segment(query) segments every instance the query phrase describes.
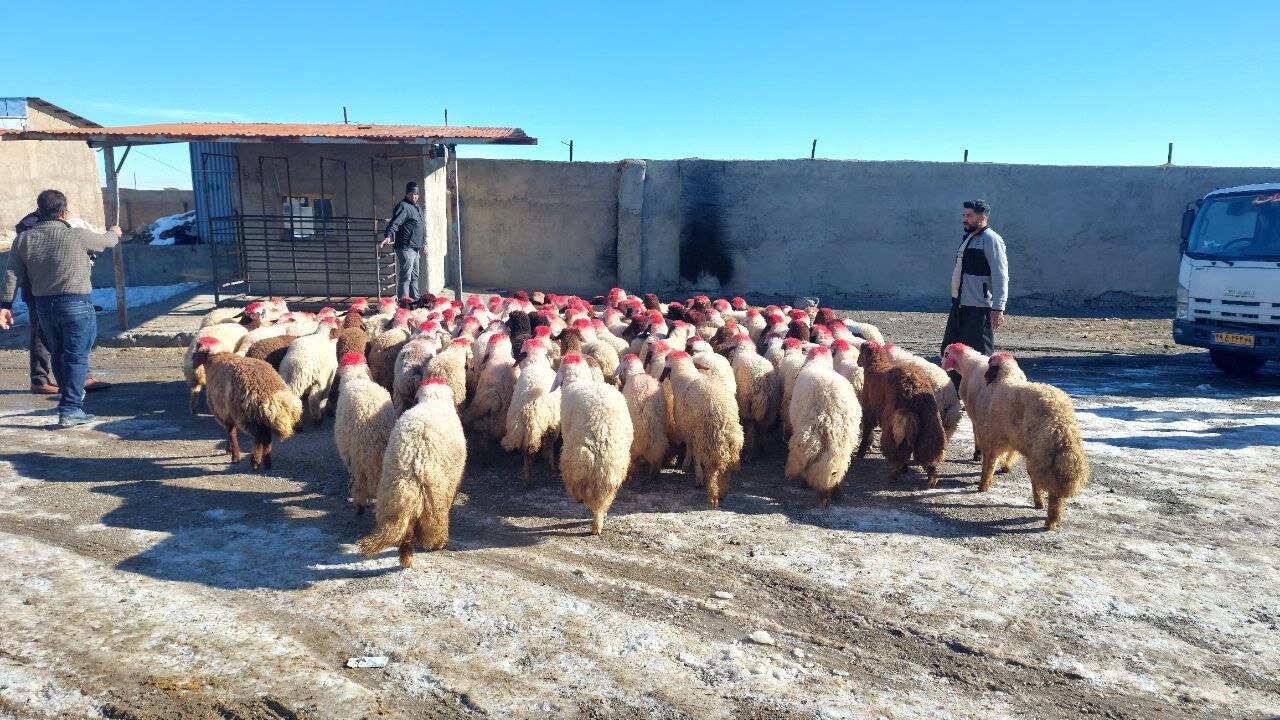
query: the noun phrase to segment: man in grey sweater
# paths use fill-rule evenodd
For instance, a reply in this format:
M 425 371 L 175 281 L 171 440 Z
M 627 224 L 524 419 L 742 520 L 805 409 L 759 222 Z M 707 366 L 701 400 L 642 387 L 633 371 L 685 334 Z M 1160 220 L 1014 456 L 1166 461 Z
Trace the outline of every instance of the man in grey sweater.
M 948 345 L 957 342 L 963 343 L 986 355 L 994 353 L 994 333 L 1003 323 L 1009 285 L 1008 264 L 1004 239 L 987 225 L 991 208 L 985 200 L 964 201 L 962 220 L 965 235 L 957 251 L 951 279 L 951 306 L 942 344 L 943 354 Z M 952 373 L 953 382 L 959 383 L 959 374 Z
M 60 391 L 59 427 L 69 427 L 85 424 L 96 418 L 82 410 L 90 352 L 96 338 L 96 314 L 91 299 L 91 270 L 90 253 L 100 252 L 116 245 L 122 233 L 118 226 L 102 234 L 69 225 L 65 194 L 57 190 L 45 190 L 36 198 L 40 222 L 16 238 L 11 249 L 8 268 L 0 285 L 0 330 L 7 330 L 13 325 L 12 304 L 19 287 L 30 286 L 32 297 L 26 299 L 39 313 L 42 334 L 51 354 L 54 374 Z

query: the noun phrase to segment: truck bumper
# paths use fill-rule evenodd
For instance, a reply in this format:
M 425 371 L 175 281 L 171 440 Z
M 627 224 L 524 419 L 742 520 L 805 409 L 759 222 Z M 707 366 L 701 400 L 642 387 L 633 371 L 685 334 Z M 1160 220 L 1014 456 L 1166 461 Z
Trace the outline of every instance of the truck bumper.
M 1173 341 L 1178 344 L 1199 347 L 1220 349 L 1260 358 L 1273 358 L 1280 357 L 1280 330 L 1272 331 L 1265 331 L 1253 329 L 1247 330 L 1210 323 L 1195 322 L 1187 320 L 1173 320 Z M 1254 346 L 1250 348 L 1232 344 L 1220 343 L 1214 340 L 1218 332 L 1252 336 L 1254 340 Z

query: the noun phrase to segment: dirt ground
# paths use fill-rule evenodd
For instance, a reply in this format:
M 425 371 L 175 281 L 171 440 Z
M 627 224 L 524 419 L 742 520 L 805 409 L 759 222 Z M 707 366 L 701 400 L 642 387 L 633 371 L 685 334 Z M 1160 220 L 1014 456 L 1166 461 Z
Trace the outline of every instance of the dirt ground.
M 1280 373 L 1272 366 L 1251 381 L 1232 380 L 1214 370 L 1202 352 L 1171 346 L 1168 320 L 1014 317 L 998 342 L 1021 356 L 1031 377 L 1059 385 L 1075 399 L 1092 471 L 1091 483 L 1068 507 L 1061 531 L 1044 532 L 1021 467 L 978 495 L 967 420 L 951 444 L 940 487 L 926 491 L 921 475 L 890 486 L 877 453 L 855 463 L 838 502 L 822 510 L 812 492 L 782 481 L 782 448 L 743 468 L 717 512 L 680 472 L 623 489 L 600 537 L 590 537 L 587 511 L 568 501 L 556 477 L 521 490 L 516 461 L 469 462 L 448 548 L 401 572 L 392 551 L 365 561 L 351 545 L 372 525 L 345 501 L 347 477 L 333 449 L 331 423 L 277 445 L 274 472 L 260 476 L 229 464 L 213 419 L 189 414 L 178 349 L 96 350 L 94 372 L 118 384 L 88 402 L 101 421 L 87 428 L 51 432 L 53 402 L 25 394 L 25 354 L 0 351 L 0 623 L 0 717 L 215 718 L 421 718 L 425 717 L 762 718 L 1264 717 L 1280 709 L 1280 488 Z M 944 318 L 937 314 L 867 312 L 890 339 L 920 353 L 936 352 Z M 345 669 L 348 657 L 388 656 L 383 669 Z M 773 645 L 748 639 L 767 631 Z

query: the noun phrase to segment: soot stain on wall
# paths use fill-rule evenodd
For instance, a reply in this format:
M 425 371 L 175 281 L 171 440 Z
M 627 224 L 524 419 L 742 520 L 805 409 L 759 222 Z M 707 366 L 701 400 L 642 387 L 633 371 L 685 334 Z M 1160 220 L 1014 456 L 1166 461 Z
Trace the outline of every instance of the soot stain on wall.
M 723 167 L 715 163 L 690 162 L 681 164 L 681 194 L 680 275 L 685 281 L 696 282 L 703 273 L 716 278 L 723 285 L 727 285 L 734 277 L 733 261 L 728 251 L 728 240 L 724 217 Z

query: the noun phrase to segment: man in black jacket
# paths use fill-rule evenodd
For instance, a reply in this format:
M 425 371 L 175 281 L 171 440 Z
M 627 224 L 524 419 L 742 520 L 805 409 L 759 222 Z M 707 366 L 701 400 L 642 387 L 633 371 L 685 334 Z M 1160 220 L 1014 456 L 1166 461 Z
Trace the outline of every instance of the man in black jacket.
M 384 247 L 393 243 L 397 262 L 398 281 L 397 292 L 402 304 L 418 296 L 418 284 L 420 257 L 424 244 L 424 221 L 421 209 L 417 205 L 419 198 L 419 191 L 417 183 L 412 181 L 406 184 L 404 199 L 398 202 L 394 208 L 380 247 Z

